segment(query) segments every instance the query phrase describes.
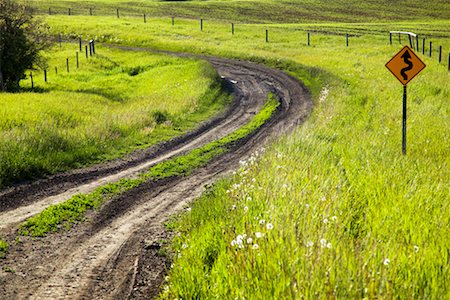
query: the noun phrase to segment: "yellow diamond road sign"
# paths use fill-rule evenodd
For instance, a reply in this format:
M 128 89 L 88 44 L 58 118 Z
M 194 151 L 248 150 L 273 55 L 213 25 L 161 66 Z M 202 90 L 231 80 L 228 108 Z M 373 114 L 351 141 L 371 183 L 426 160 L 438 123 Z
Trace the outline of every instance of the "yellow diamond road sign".
M 414 52 L 407 46 L 406 46 L 398 52 L 389 62 L 385 65 L 391 72 L 403 85 L 407 85 L 419 72 L 423 70 L 426 66 Z

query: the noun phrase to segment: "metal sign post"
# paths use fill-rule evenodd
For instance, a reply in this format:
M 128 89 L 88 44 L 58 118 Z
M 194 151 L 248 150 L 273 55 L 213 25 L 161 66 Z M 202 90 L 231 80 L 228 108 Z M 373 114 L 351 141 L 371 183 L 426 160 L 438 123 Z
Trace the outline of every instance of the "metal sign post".
M 412 49 L 407 46 L 405 46 L 385 65 L 391 72 L 403 85 L 403 103 L 402 134 L 402 153 L 406 155 L 406 141 L 407 107 L 407 85 L 419 72 L 423 70 L 426 66 L 420 59 L 413 51 Z

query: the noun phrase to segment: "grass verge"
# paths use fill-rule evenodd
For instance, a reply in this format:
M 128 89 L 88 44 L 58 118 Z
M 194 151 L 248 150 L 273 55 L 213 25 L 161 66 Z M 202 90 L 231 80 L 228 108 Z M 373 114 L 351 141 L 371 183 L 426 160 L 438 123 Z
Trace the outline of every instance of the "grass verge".
M 195 169 L 205 165 L 214 158 L 225 152 L 229 149 L 237 142 L 254 132 L 264 124 L 270 118 L 277 108 L 280 103 L 271 95 L 269 99 L 263 107 L 251 120 L 251 121 L 234 132 L 220 139 L 193 150 L 185 155 L 179 156 L 156 165 L 152 167 L 146 172 L 142 174 L 136 179 L 123 179 L 117 182 L 108 184 L 97 189 L 93 192 L 89 194 L 79 194 L 60 204 L 50 206 L 37 215 L 30 218 L 21 225 L 19 229 L 19 234 L 27 236 L 40 237 L 44 236 L 50 232 L 54 232 L 61 228 L 70 228 L 73 223 L 81 220 L 85 211 L 89 209 L 96 208 L 107 200 L 141 184 L 149 180 L 154 180 L 176 176 L 183 176 L 187 175 Z

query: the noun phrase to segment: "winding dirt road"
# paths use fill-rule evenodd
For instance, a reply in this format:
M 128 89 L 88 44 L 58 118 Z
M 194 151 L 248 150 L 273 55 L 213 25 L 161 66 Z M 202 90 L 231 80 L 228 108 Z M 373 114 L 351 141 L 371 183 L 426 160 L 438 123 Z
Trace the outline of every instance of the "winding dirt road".
M 1 261 L 0 280 L 0 299 L 110 299 L 147 298 L 158 294 L 165 267 L 165 258 L 158 255 L 161 240 L 166 238 L 162 223 L 172 214 L 180 210 L 190 201 L 201 194 L 205 186 L 237 167 L 239 161 L 261 146 L 270 138 L 289 131 L 304 120 L 309 115 L 312 105 L 309 94 L 299 81 L 283 72 L 250 62 L 210 57 L 202 57 L 211 63 L 226 82 L 226 86 L 233 92 L 234 100 L 228 110 L 183 136 L 109 163 L 71 172 L 0 191 L 0 236 L 14 236 L 18 223 L 39 212 L 49 205 L 61 202 L 80 192 L 87 193 L 108 182 L 131 177 L 168 158 L 179 155 L 226 135 L 249 121 L 260 109 L 270 92 L 277 95 L 282 105 L 269 122 L 227 153 L 187 177 L 172 178 L 155 182 L 151 181 L 110 201 L 98 210 L 89 214 L 85 221 L 68 232 L 62 232 L 39 239 L 21 238 L 22 242 L 11 245 L 7 258 Z

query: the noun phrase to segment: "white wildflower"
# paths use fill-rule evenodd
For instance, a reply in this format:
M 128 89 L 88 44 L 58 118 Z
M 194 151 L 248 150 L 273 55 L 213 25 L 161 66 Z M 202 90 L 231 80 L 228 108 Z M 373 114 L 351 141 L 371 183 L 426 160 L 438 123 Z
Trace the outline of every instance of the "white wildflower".
M 260 225 L 264 225 L 265 224 L 265 220 L 261 219 L 259 222 Z
M 328 218 L 325 218 L 323 221 L 324 224 L 328 224 L 329 222 Z
M 231 209 L 232 207 L 232 210 L 234 210 L 236 209 L 236 205 L 232 205 Z
M 187 244 L 183 244 L 182 247 L 182 249 L 184 249 L 188 248 L 188 245 Z
M 255 244 L 251 247 L 255 250 L 259 248 L 258 244 Z
M 419 251 L 419 247 L 416 245 L 414 245 L 414 252 L 418 253 L 417 252 Z
M 332 216 L 331 220 L 332 219 L 335 223 L 337 220 L 337 216 Z
M 272 230 L 273 228 L 273 224 L 272 223 L 268 223 L 267 222 L 266 227 L 268 230 Z
M 387 266 L 389 265 L 391 261 L 389 260 L 391 259 L 385 258 L 383 262 L 384 265 Z
M 320 243 L 322 248 L 326 247 L 327 246 L 327 242 L 326 239 L 320 239 Z
M 310 239 L 308 242 L 307 240 L 306 247 L 310 248 L 314 246 L 314 241 L 313 243 Z
M 247 244 L 252 244 L 253 242 L 253 240 L 250 236 L 247 240 Z
M 244 208 L 244 212 L 247 212 L 248 210 L 248 206 L 245 206 Z
M 256 238 L 258 239 L 262 237 L 264 235 L 260 232 L 256 232 L 255 235 Z

